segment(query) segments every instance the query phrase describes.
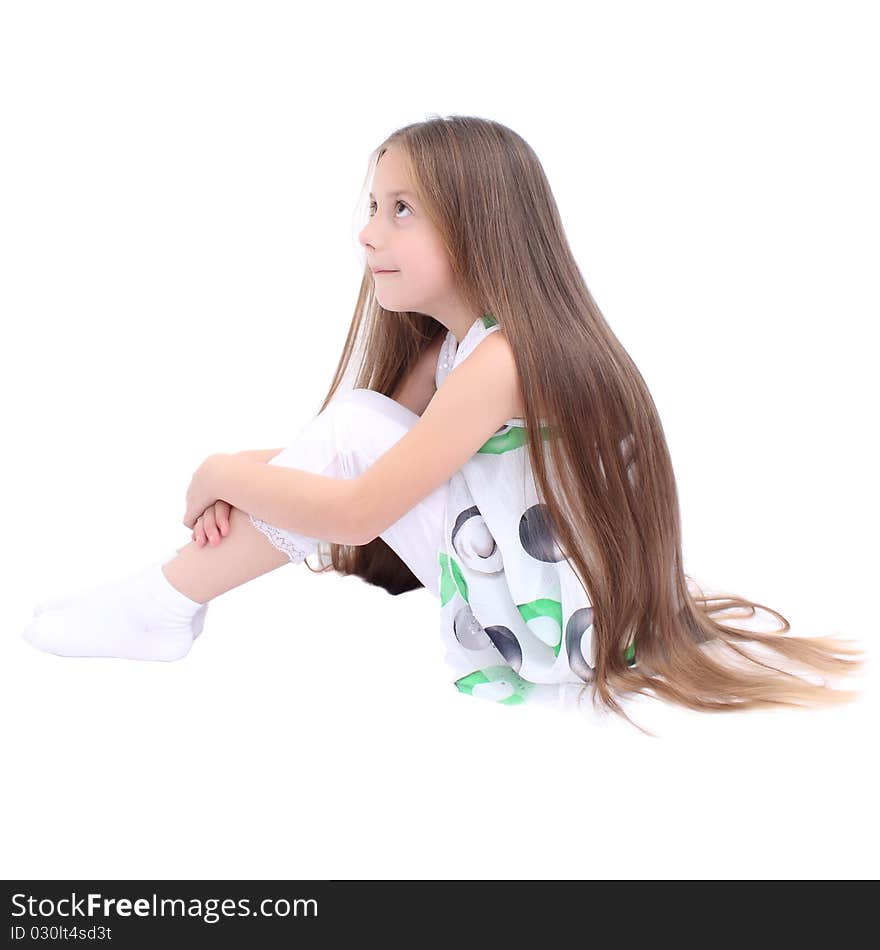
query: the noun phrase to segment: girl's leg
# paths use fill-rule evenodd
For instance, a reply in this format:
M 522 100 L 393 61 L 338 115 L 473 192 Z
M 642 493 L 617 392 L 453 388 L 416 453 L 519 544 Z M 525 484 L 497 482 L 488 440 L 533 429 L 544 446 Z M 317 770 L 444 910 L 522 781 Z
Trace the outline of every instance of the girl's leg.
M 201 548 L 194 541 L 180 548 L 177 556 L 163 565 L 162 569 L 167 580 L 184 595 L 202 604 L 237 586 L 288 563 L 289 559 L 284 553 L 266 543 L 263 535 L 253 525 L 249 516 L 235 507 L 230 511 L 230 531 L 215 548 L 208 544 Z
M 359 388 L 337 395 L 325 410 L 309 423 L 294 441 L 267 463 L 303 469 L 339 478 L 354 478 L 371 466 L 419 421 L 419 416 L 389 397 L 371 390 Z M 428 496 L 380 535 L 429 591 L 439 597 L 439 566 L 438 555 L 448 486 L 443 485 Z M 264 534 L 272 547 L 285 554 L 292 563 L 300 563 L 319 549 L 319 539 L 289 532 L 249 516 L 255 528 Z
M 87 593 L 74 605 L 43 611 L 24 633 L 25 638 L 38 648 L 68 656 L 119 656 L 148 659 L 176 659 L 186 654 L 199 631 L 210 599 L 290 561 L 298 564 L 318 548 L 319 540 L 285 531 L 233 509 L 229 534 L 219 546 L 200 548 L 192 542 L 177 551 L 178 555 L 135 576 Z M 307 424 L 293 442 L 270 462 L 343 478 L 355 477 L 383 454 L 419 420 L 418 416 L 388 397 L 364 388 L 339 394 L 326 409 Z M 446 486 L 441 487 L 417 505 L 381 536 L 431 592 L 439 596 L 437 552 L 445 508 Z
M 200 547 L 191 541 L 160 562 L 164 576 L 182 594 L 204 606 L 208 601 L 230 589 L 287 563 L 289 559 L 274 548 L 267 548 L 263 535 L 254 528 L 249 517 L 234 507 L 230 513 L 230 532 L 217 547 L 210 546 Z M 112 582 L 88 591 L 53 596 L 36 607 L 34 612 L 37 616 L 47 610 L 72 606 L 83 599 L 111 591 L 117 582 Z
M 417 423 L 420 417 L 387 396 L 365 388 L 341 393 L 299 432 L 296 438 L 267 464 L 292 467 L 337 478 L 354 478 L 366 469 Z M 180 549 L 177 557 L 163 565 L 164 575 L 173 586 L 193 600 L 204 603 L 237 586 L 290 562 L 297 564 L 318 550 L 319 539 L 290 533 L 233 508 L 230 517 L 230 533 L 217 547 L 200 547 L 193 542 Z M 381 536 L 429 590 L 439 595 L 437 549 L 445 503 L 445 486 L 417 505 Z
M 298 468 L 338 478 L 356 477 L 394 444 L 419 420 L 418 416 L 394 400 L 366 388 L 340 393 L 320 414 L 306 424 L 294 440 L 268 463 Z M 230 514 L 230 532 L 218 546 L 199 546 L 192 542 L 176 550 L 176 555 L 162 563 L 164 576 L 179 591 L 201 605 L 235 587 L 290 562 L 300 563 L 318 548 L 319 540 L 278 529 L 233 508 Z M 445 487 L 424 500 L 381 536 L 407 564 L 426 587 L 437 595 L 437 548 L 445 502 Z M 51 598 L 36 611 L 72 605 L 81 595 L 74 594 Z M 113 585 L 106 585 L 89 594 L 108 589 Z

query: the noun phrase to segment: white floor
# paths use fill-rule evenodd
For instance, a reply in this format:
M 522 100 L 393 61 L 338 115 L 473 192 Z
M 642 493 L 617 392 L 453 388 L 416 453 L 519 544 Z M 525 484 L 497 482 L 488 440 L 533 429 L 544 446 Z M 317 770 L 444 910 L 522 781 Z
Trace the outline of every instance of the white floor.
M 437 601 L 425 590 L 394 598 L 359 581 L 288 566 L 216 599 L 190 656 L 176 663 L 64 658 L 38 652 L 11 631 L 0 642 L 0 695 L 6 780 L 2 789 L 3 841 L 0 875 L 19 878 L 739 878 L 877 877 L 876 689 L 842 710 L 703 715 L 642 699 L 626 709 L 660 739 L 647 738 L 621 720 L 580 721 L 541 708 L 499 706 L 460 694 L 445 677 L 437 630 Z M 327 608 L 351 621 L 329 620 Z

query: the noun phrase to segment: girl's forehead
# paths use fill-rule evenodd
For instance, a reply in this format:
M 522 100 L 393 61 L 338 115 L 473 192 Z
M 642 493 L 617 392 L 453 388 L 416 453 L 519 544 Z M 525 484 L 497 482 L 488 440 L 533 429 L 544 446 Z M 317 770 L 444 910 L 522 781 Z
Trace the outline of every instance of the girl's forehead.
M 404 188 L 410 183 L 409 168 L 404 156 L 396 151 L 386 151 L 378 160 L 373 172 L 373 181 L 386 177 L 396 179 L 403 183 L 399 187 Z

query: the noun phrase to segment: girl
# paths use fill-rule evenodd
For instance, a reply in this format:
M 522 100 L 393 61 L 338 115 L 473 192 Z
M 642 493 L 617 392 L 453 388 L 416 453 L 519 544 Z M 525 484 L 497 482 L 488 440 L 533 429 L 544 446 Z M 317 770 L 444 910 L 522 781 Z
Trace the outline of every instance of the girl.
M 395 594 L 425 586 L 440 599 L 442 637 L 459 691 L 505 704 L 536 702 L 579 708 L 585 691 L 630 721 L 615 699 L 634 693 L 652 694 L 700 711 L 829 704 L 855 697 L 764 661 L 775 656 L 812 673 L 837 674 L 860 670 L 862 652 L 829 638 L 790 638 L 788 620 L 766 607 L 783 625 L 769 634 L 739 629 L 714 617 L 737 606 L 751 616 L 760 605 L 739 596 L 710 597 L 690 591 L 682 564 L 679 510 L 673 469 L 655 405 L 640 373 L 604 319 L 572 257 L 542 165 L 526 141 L 500 123 L 452 115 L 399 128 L 371 154 L 369 216 L 359 238 L 368 259 L 346 344 L 321 410 L 285 449 L 209 456 L 192 477 L 184 520 L 194 540 L 171 557 L 117 583 L 42 605 L 24 637 L 36 647 L 63 655 L 174 659 L 184 656 L 201 631 L 208 602 L 233 587 L 329 546 L 329 569 L 356 575 Z M 336 394 L 358 344 L 354 389 Z

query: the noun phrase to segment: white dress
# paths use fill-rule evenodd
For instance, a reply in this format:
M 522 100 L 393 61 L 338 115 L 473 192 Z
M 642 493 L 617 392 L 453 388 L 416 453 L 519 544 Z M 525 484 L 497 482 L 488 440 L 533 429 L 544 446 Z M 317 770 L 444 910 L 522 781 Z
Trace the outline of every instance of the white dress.
M 463 693 L 505 704 L 535 702 L 561 708 L 576 707 L 584 686 L 592 682 L 595 662 L 592 607 L 588 596 L 575 571 L 556 546 L 538 499 L 525 439 L 523 418 L 511 418 L 453 475 L 449 483 L 442 544 L 438 555 L 442 638 L 456 687 Z M 460 342 L 449 331 L 441 351 L 435 378 L 437 388 L 486 336 L 501 327 L 489 313 L 477 319 Z M 634 651 L 631 645 L 626 658 L 634 666 Z

